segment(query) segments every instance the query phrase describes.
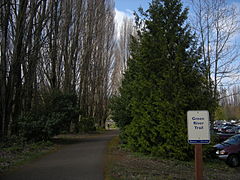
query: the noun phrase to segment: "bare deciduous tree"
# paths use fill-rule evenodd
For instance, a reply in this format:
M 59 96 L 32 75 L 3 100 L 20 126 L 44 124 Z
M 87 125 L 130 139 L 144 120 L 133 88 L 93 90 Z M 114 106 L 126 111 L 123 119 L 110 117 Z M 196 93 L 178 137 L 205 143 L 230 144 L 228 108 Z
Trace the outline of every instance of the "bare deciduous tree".
M 39 101 L 43 101 L 43 95 L 57 90 L 65 93 L 78 95 L 81 113 L 81 117 L 92 119 L 100 126 L 103 126 L 108 113 L 108 101 L 111 91 L 111 80 L 114 57 L 115 40 L 114 37 L 114 3 L 110 0 L 95 0 L 91 1 L 85 0 L 35 0 L 31 1 L 27 0 L 2 0 L 0 3 L 0 43 L 1 47 L 0 56 L 0 105 L 0 111 L 1 125 L 0 136 L 17 132 L 16 125 L 18 119 L 24 112 L 28 112 L 38 105 Z
M 127 61 L 129 60 L 130 56 L 130 48 L 131 36 L 136 36 L 136 28 L 135 30 L 133 19 L 126 17 L 125 17 L 121 26 L 119 35 L 119 39 L 117 39 L 117 44 L 115 52 L 115 61 L 113 75 L 112 85 L 114 93 L 117 93 L 119 88 L 121 85 L 121 83 L 123 76 L 124 73 L 127 68 Z
M 217 98 L 217 93 L 219 85 L 226 85 L 226 78 L 230 78 L 239 74 L 239 62 L 237 61 L 239 57 L 239 52 L 236 45 L 234 41 L 234 36 L 238 33 L 239 29 L 238 12 L 236 6 L 227 4 L 225 0 L 192 0 L 192 2 L 194 13 L 192 24 L 193 27 L 196 31 L 199 39 L 201 43 L 203 60 L 203 64 L 205 67 L 206 71 L 204 72 L 207 79 L 209 88 L 214 88 L 214 97 Z

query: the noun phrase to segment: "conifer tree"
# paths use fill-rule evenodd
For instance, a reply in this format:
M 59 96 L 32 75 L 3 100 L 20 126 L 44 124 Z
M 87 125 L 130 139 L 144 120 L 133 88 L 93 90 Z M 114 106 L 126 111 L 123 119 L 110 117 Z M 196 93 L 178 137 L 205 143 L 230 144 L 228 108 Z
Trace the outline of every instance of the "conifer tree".
M 186 22 L 188 10 L 183 8 L 180 0 L 153 0 L 149 8 L 146 12 L 140 9 L 140 16 L 136 14 L 136 22 L 140 29 L 138 39 L 134 39 L 132 43 L 131 58 L 129 61 L 129 67 L 125 75 L 119 97 L 116 98 L 112 108 L 114 121 L 115 119 L 122 129 L 122 138 L 127 147 L 135 151 L 161 156 L 174 157 L 178 159 L 188 159 L 194 153 L 187 142 L 187 121 L 186 115 L 188 110 L 198 110 L 203 109 L 212 112 L 214 108 L 215 102 L 211 95 L 211 90 L 206 88 L 206 80 L 204 77 L 200 59 L 200 53 L 195 39 L 191 32 L 189 27 Z

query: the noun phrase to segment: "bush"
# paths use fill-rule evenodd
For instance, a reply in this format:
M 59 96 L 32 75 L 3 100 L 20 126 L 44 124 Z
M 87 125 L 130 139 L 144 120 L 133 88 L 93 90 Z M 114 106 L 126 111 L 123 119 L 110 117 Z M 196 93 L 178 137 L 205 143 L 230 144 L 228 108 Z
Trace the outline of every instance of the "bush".
M 81 117 L 81 119 L 79 123 L 79 130 L 82 132 L 88 132 L 95 131 L 96 129 L 95 125 L 94 121 L 95 122 L 93 118 L 83 117 Z
M 12 136 L 2 138 L 0 144 L 0 149 L 7 148 L 12 146 L 19 145 L 24 146 L 26 141 L 26 139 L 21 136 L 12 135 Z
M 37 141 L 46 140 L 57 134 L 61 133 L 63 131 L 68 132 L 70 129 L 70 125 L 72 122 L 76 123 L 79 114 L 77 109 L 77 99 L 74 95 L 64 94 L 59 92 L 46 96 L 45 104 L 44 102 L 36 111 L 36 109 L 32 111 L 24 114 L 19 118 L 17 126 L 18 126 L 20 136 L 24 137 L 28 140 Z
M 30 140 L 37 141 L 45 139 L 47 139 L 47 132 L 46 134 L 45 129 L 46 117 L 43 115 L 41 116 L 37 114 L 29 112 L 30 113 L 26 113 L 19 118 L 18 123 L 18 127 L 20 136 L 25 138 L 29 141 Z

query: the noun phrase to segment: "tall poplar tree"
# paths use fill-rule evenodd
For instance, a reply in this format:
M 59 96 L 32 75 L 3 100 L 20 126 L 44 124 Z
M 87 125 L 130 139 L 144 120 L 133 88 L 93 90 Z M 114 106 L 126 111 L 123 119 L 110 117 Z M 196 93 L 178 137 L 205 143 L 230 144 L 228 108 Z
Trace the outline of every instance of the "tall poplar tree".
M 210 91 L 207 87 L 206 82 L 200 60 L 200 53 L 195 39 L 191 32 L 189 27 L 186 21 L 188 12 L 187 8 L 183 10 L 180 0 L 153 0 L 149 8 L 146 12 L 140 9 L 140 15 L 136 15 L 136 21 L 139 28 L 139 37 L 132 42 L 131 57 L 129 61 L 128 68 L 120 90 L 120 96 L 115 99 L 112 107 L 113 117 L 123 130 L 122 139 L 130 149 L 144 153 L 149 153 L 160 156 L 174 157 L 178 159 L 188 159 L 193 153 L 191 147 L 187 142 L 187 129 L 186 114 L 188 110 L 205 109 L 211 112 L 213 111 L 215 103 Z

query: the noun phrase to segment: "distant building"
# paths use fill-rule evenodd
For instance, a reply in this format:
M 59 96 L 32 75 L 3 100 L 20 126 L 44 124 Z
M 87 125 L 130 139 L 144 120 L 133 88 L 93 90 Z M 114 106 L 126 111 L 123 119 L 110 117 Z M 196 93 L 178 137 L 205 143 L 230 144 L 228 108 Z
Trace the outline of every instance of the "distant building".
M 111 119 L 107 119 L 105 123 L 105 129 L 115 129 L 116 127 L 116 123 Z

